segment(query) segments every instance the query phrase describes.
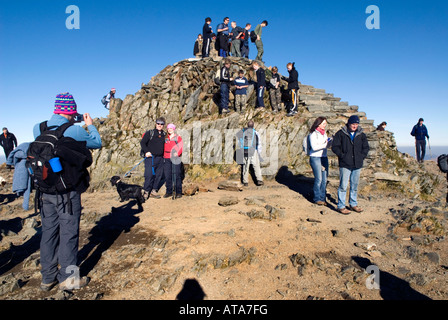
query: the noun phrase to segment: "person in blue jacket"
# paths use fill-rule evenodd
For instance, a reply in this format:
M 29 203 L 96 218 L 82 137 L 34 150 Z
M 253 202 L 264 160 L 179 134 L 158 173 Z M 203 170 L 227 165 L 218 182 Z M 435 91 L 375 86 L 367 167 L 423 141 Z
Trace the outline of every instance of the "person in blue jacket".
M 424 120 L 423 118 L 420 118 L 418 122 L 413 128 L 410 134 L 415 137 L 416 155 L 418 163 L 419 162 L 423 162 L 425 157 L 426 149 L 426 138 L 427 138 L 429 142 L 429 138 L 428 131 L 425 125 L 423 124 Z
M 40 247 L 40 257 L 42 280 L 40 287 L 42 291 L 49 291 L 59 282 L 59 290 L 69 290 L 82 288 L 87 285 L 90 279 L 86 277 L 79 278 L 78 256 L 79 228 L 82 207 L 81 202 L 81 195 L 79 191 L 71 190 L 64 194 L 56 194 L 42 193 L 41 204 L 42 231 Z M 72 95 L 67 92 L 56 95 L 54 113 L 47 123 L 47 127 L 60 126 L 69 122 L 74 124 L 79 116 L 76 103 Z M 87 149 L 99 149 L 102 145 L 100 134 L 93 124 L 93 120 L 87 112 L 82 116 L 87 128 L 88 132 L 82 127 L 78 125 L 73 125 L 67 128 L 64 133 L 64 137 L 70 137 L 78 141 L 85 141 Z M 33 127 L 33 133 L 35 138 L 40 135 L 40 122 Z M 67 209 L 71 207 L 71 212 Z

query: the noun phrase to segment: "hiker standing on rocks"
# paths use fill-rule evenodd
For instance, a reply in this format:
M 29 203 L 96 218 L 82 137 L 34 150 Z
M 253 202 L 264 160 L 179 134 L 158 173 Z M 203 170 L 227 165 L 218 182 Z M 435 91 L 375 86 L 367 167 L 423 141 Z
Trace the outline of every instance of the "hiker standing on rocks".
M 357 205 L 357 192 L 363 160 L 367 157 L 369 150 L 369 146 L 366 135 L 361 127 L 359 127 L 360 120 L 358 116 L 352 115 L 348 120 L 347 124 L 335 134 L 332 146 L 332 151 L 338 156 L 340 177 L 340 181 L 338 191 L 338 199 L 337 210 L 341 213 L 346 215 L 351 213 L 350 210 L 357 212 L 362 212 L 363 210 Z M 346 193 L 349 180 L 350 180 L 349 207 L 350 211 L 345 207 L 346 197 Z
M 268 24 L 268 23 L 265 19 L 261 24 L 257 25 L 254 31 L 257 36 L 257 40 L 255 42 L 256 47 L 258 52 L 256 58 L 254 59 L 263 62 L 262 59 L 264 53 L 263 44 L 263 43 L 261 39 L 262 33 L 262 28 L 266 27 Z
M 263 99 L 266 86 L 265 73 L 264 69 L 260 67 L 259 63 L 255 60 L 254 60 L 253 64 L 253 68 L 256 72 L 256 76 L 257 80 L 256 85 L 256 91 L 257 95 L 256 104 L 255 108 L 265 107 L 264 103 L 264 99 Z
M 156 120 L 156 124 L 154 129 L 145 132 L 140 143 L 142 154 L 145 158 L 145 167 L 144 176 L 145 180 L 143 185 L 144 195 L 146 199 L 150 197 L 154 198 L 158 198 L 162 197 L 158 193 L 158 188 L 163 175 L 164 161 L 164 150 L 166 133 L 163 129 L 165 124 L 165 119 L 161 117 Z
M 14 134 L 8 131 L 8 130 L 5 126 L 3 129 L 3 133 L 0 138 L 0 144 L 3 148 L 5 154 L 5 158 L 8 159 L 9 154 L 17 147 L 17 140 Z M 12 168 L 11 165 L 7 165 L 7 168 L 10 169 Z
M 272 69 L 272 75 L 271 79 L 268 84 L 269 90 L 270 99 L 272 111 L 273 113 L 277 113 L 280 109 L 281 99 L 280 78 L 280 76 L 278 73 L 278 69 L 275 65 Z
M 231 31 L 231 41 L 232 39 L 231 46 L 231 55 L 234 57 L 241 57 L 241 37 L 244 33 L 244 29 L 240 28 L 242 27 L 237 26 L 237 22 L 233 21 L 231 23 L 232 30 Z
M 247 79 L 244 75 L 244 70 L 239 70 L 239 75 L 234 81 L 234 85 L 236 86 L 235 95 L 235 111 L 238 112 L 242 113 L 245 111 L 247 98 L 247 88 L 249 84 Z
M 220 74 L 220 92 L 221 96 L 220 105 L 220 114 L 230 112 L 228 104 L 229 104 L 229 99 L 230 85 L 233 80 L 235 80 L 231 77 L 230 70 L 231 60 L 227 59 L 224 61 L 224 65 L 221 69 Z
M 205 23 L 203 27 L 202 37 L 203 39 L 202 54 L 202 58 L 205 58 L 209 56 L 210 52 L 210 48 L 212 41 L 212 36 L 213 32 L 212 30 L 211 23 L 212 21 L 210 17 L 205 18 Z
M 242 182 L 244 186 L 248 186 L 248 179 L 249 175 L 250 165 L 252 165 L 255 173 L 257 187 L 264 184 L 260 165 L 260 156 L 262 148 L 260 143 L 260 139 L 258 133 L 254 128 L 254 121 L 250 120 L 247 125 L 247 127 L 239 131 L 236 136 L 238 146 L 236 152 L 236 159 L 238 164 L 242 165 Z
M 423 124 L 424 120 L 423 118 L 420 118 L 418 122 L 413 128 L 411 132 L 411 135 L 415 137 L 416 154 L 417 160 L 418 162 L 422 163 L 424 160 L 425 155 L 426 151 L 426 138 L 427 138 L 429 142 L 429 138 L 428 131 L 425 125 Z
M 203 45 L 203 41 L 202 34 L 198 34 L 198 36 L 195 42 L 194 47 L 193 54 L 196 58 L 200 58 L 202 57 Z
M 250 34 L 251 24 L 249 23 L 247 23 L 245 28 L 244 31 L 241 42 L 241 56 L 247 58 L 248 60 L 249 56 L 249 44 Z
M 326 189 L 329 165 L 327 154 L 327 149 L 331 141 L 331 137 L 329 139 L 325 130 L 327 125 L 327 119 L 324 117 L 318 117 L 314 122 L 310 129 L 309 133 L 310 155 L 310 163 L 314 176 L 314 182 L 313 191 L 314 195 L 313 202 L 319 205 L 326 205 Z
M 110 100 L 115 98 L 116 89 L 114 88 L 113 87 L 107 95 L 103 97 L 103 103 L 106 109 L 109 110 L 109 108 Z
M 217 40 L 216 40 L 219 44 L 219 56 L 223 57 L 227 57 L 228 56 L 229 46 L 229 29 L 228 25 L 230 20 L 229 17 L 225 17 L 223 21 L 223 23 L 218 24 L 217 29 Z
M 78 256 L 79 228 L 82 207 L 81 200 L 81 194 L 88 186 L 84 185 L 73 190 L 57 194 L 41 193 L 41 207 L 42 232 L 40 246 L 40 259 L 42 279 L 40 287 L 43 291 L 50 291 L 58 282 L 60 290 L 78 289 L 87 285 L 90 279 L 86 277 L 79 278 Z M 47 122 L 47 127 L 58 127 L 68 123 L 74 124 L 77 114 L 77 105 L 72 95 L 68 93 L 63 93 L 56 96 L 54 114 Z M 85 141 L 87 149 L 99 149 L 102 145 L 101 138 L 88 112 L 82 115 L 88 131 L 77 125 L 72 125 L 65 130 L 63 136 L 72 138 L 78 141 Z M 33 133 L 35 138 L 40 135 L 40 122 L 33 127 Z M 75 277 L 76 281 L 74 288 L 71 284 Z
M 181 156 L 183 148 L 183 144 L 181 136 L 180 136 L 175 133 L 176 127 L 174 124 L 170 123 L 167 127 L 168 134 L 165 139 L 164 150 L 164 173 L 166 181 L 166 193 L 163 198 L 168 198 L 173 196 L 173 186 L 174 184 L 175 192 L 174 196 L 176 199 L 182 197 L 182 183 L 181 168 L 182 164 L 181 160 Z
M 295 63 L 288 63 L 287 65 L 287 69 L 289 74 L 289 78 L 283 77 L 281 78 L 285 80 L 289 83 L 287 89 L 289 92 L 291 100 L 289 102 L 287 106 L 287 116 L 292 116 L 298 113 L 297 107 L 299 94 L 299 89 L 298 78 L 299 76 L 297 71 L 295 68 Z

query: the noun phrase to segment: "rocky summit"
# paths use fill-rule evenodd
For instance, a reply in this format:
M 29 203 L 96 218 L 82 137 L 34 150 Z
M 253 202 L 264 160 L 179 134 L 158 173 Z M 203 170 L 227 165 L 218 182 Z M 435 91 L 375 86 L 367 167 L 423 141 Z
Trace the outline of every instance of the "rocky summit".
M 308 159 L 302 148 L 302 142 L 313 122 L 319 116 L 325 116 L 328 120 L 327 130 L 330 136 L 335 134 L 352 114 L 360 117 L 360 124 L 368 138 L 370 151 L 364 165 L 360 183 L 360 188 L 391 188 L 415 197 L 432 198 L 434 189 L 444 183 L 444 179 L 427 172 L 410 155 L 399 153 L 392 131 L 375 131 L 374 120 L 368 119 L 366 113 L 359 110 L 358 106 L 351 105 L 323 89 L 300 83 L 299 114 L 287 118 L 285 112 L 271 113 L 268 91 L 264 97 L 266 108 L 254 109 L 256 94 L 252 83 L 247 90 L 247 106 L 244 113 L 232 112 L 226 115 L 219 115 L 220 89 L 213 79 L 223 62 L 221 57 L 201 59 L 187 59 L 166 67 L 133 95 L 127 95 L 124 100 L 116 99 L 111 102 L 110 113 L 106 119 L 97 120 L 96 124 L 103 140 L 103 148 L 94 152 L 94 163 L 91 168 L 92 187 L 96 189 L 106 186 L 112 175 L 125 173 L 140 161 L 140 140 L 145 131 L 154 128 L 156 118 L 162 116 L 166 118 L 167 123 L 175 123 L 184 141 L 184 153 L 182 159 L 190 179 L 198 181 L 223 177 L 238 179 L 238 167 L 234 161 L 235 133 L 247 125 L 248 120 L 253 120 L 257 131 L 261 134 L 263 149 L 262 173 L 269 179 L 288 174 L 313 177 Z M 239 70 L 244 70 L 249 82 L 257 80 L 249 59 L 231 57 L 231 72 L 235 78 Z M 329 149 L 330 178 L 338 179 L 337 158 Z M 230 111 L 234 108 L 234 94 L 230 91 Z M 268 81 L 272 74 L 269 68 L 263 65 Z M 142 184 L 141 171 L 132 178 Z
M 6 180 L 0 187 L 0 300 L 188 300 L 197 299 L 222 300 L 448 300 L 448 212 L 446 204 L 446 178 L 431 160 L 420 164 L 409 155 L 398 152 L 393 133 L 377 131 L 364 112 L 324 90 L 301 84 L 299 114 L 287 118 L 285 112 L 273 113 L 267 108 L 254 110 L 255 96 L 252 84 L 248 89 L 248 105 L 244 113 L 218 114 L 219 88 L 213 77 L 223 61 L 216 57 L 201 60 L 190 59 L 168 66 L 135 93 L 112 101 L 108 118 L 94 119 L 103 141 L 103 148 L 94 152 L 90 188 L 83 195 L 78 258 L 81 276 L 91 277 L 89 285 L 79 290 L 61 291 L 57 286 L 48 292 L 40 291 L 40 260 L 41 216 L 35 213 L 32 194 L 28 211 L 22 209 L 23 198 L 12 193 L 13 171 L 0 164 L 0 176 Z M 369 140 L 370 151 L 361 175 L 358 201 L 364 212 L 341 215 L 336 210 L 338 181 L 337 158 L 330 152 L 330 176 L 327 189 L 327 206 L 318 206 L 312 202 L 313 175 L 307 157 L 302 149 L 302 141 L 315 118 L 322 115 L 328 118 L 330 136 L 335 133 L 354 114 L 358 115 Z M 184 196 L 180 199 L 150 198 L 139 207 L 135 200 L 121 202 L 116 189 L 109 182 L 112 176 L 131 172 L 124 180 L 143 184 L 143 167 L 140 163 L 140 141 L 144 132 L 152 128 L 160 115 L 175 124 L 185 142 L 183 159 L 186 175 L 183 185 Z M 263 163 L 264 185 L 258 187 L 251 178 L 247 187 L 240 182 L 240 169 L 234 160 L 235 143 L 234 134 L 246 125 L 248 120 L 253 120 L 263 143 Z M 251 60 L 231 57 L 233 74 L 242 68 L 250 80 L 254 80 Z M 270 106 L 268 93 L 264 105 Z M 268 79 L 270 70 L 264 66 Z M 235 100 L 231 93 L 230 104 Z

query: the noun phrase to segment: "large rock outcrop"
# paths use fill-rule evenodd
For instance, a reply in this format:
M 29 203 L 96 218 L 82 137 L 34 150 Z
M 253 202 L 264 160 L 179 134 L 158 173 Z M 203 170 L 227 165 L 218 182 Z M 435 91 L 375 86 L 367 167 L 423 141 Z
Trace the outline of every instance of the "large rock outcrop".
M 357 114 L 361 120 L 361 125 L 369 140 L 370 150 L 362 175 L 361 187 L 379 188 L 392 188 L 406 193 L 430 196 L 440 179 L 436 176 L 425 173 L 412 157 L 398 152 L 393 133 L 375 131 L 374 120 L 369 119 L 359 108 L 325 91 L 309 85 L 301 84 L 300 94 L 299 113 L 293 117 L 286 117 L 285 112 L 274 114 L 270 111 L 269 93 L 265 93 L 265 109 L 255 111 L 255 95 L 253 85 L 248 87 L 248 106 L 243 114 L 232 112 L 226 115 L 218 115 L 219 93 L 219 86 L 215 84 L 213 79 L 222 62 L 221 58 L 187 59 L 166 67 L 133 95 L 127 95 L 124 100 L 116 99 L 111 102 L 110 113 L 106 119 L 96 120 L 103 142 L 103 148 L 94 152 L 94 162 L 91 168 L 92 188 L 100 188 L 106 185 L 110 177 L 117 174 L 124 174 L 140 161 L 140 142 L 142 135 L 146 130 L 154 128 L 156 118 L 163 115 L 168 122 L 174 122 L 185 142 L 183 161 L 187 168 L 187 176 L 190 180 L 213 179 L 222 176 L 238 178 L 238 166 L 233 160 L 235 142 L 233 139 L 236 132 L 245 126 L 250 119 L 255 120 L 255 128 L 261 133 L 263 144 L 263 173 L 268 177 L 275 177 L 280 171 L 295 175 L 310 175 L 311 171 L 307 157 L 302 150 L 302 141 L 315 118 L 319 116 L 327 116 L 329 133 L 334 134 L 343 126 L 351 115 Z M 230 58 L 232 62 L 231 72 L 236 75 L 239 69 L 243 69 L 249 81 L 255 80 L 255 74 L 251 67 L 251 60 L 243 58 Z M 336 157 L 330 152 L 330 177 L 336 178 L 338 174 Z M 142 184 L 143 176 L 137 174 L 131 178 Z M 272 72 L 264 66 L 268 80 Z M 230 104 L 234 102 L 233 92 L 230 92 Z M 139 169 L 142 173 L 143 165 Z

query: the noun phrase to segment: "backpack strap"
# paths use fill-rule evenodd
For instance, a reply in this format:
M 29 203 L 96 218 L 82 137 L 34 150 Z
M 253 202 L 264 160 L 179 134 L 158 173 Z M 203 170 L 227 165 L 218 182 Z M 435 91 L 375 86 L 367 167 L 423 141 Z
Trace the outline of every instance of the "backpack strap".
M 72 123 L 69 122 L 64 124 L 60 126 L 52 126 L 48 127 L 47 121 L 43 121 L 45 122 L 40 123 L 40 131 L 41 133 L 56 128 L 58 129 L 54 130 L 57 134 L 59 139 L 61 137 L 62 137 L 64 132 L 68 129 L 68 127 L 72 126 Z

